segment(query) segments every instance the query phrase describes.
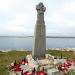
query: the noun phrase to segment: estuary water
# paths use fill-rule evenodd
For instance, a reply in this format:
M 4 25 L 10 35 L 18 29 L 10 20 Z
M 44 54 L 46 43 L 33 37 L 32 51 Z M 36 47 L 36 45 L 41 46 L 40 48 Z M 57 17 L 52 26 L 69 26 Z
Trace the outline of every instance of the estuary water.
M 11 50 L 20 49 L 32 50 L 33 46 L 33 40 L 35 40 L 31 37 L 30 37 L 24 38 L 26 37 L 22 38 L 18 38 L 14 37 L 13 39 L 13 37 L 9 37 L 5 38 L 6 37 L 0 37 L 0 50 L 4 50 L 11 49 Z M 75 38 L 46 38 L 46 48 L 75 48 Z

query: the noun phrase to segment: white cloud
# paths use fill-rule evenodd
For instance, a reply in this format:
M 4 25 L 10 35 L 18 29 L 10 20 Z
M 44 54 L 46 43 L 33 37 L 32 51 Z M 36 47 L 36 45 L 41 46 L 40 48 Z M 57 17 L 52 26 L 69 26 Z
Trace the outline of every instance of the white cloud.
M 32 1 L 31 2 L 30 0 L 30 4 L 29 1 L 22 0 L 0 0 L 0 15 L 3 17 L 0 17 L 0 18 L 4 17 L 5 18 L 6 17 L 6 19 L 4 22 L 4 18 L 3 21 L 0 21 L 0 26 L 2 34 L 3 33 L 7 33 L 8 35 L 8 32 L 13 33 L 13 32 L 16 33 L 16 32 L 21 33 L 27 33 L 29 30 L 31 34 L 32 30 L 34 27 L 32 28 L 30 28 L 36 24 L 33 25 L 34 21 L 32 22 L 33 19 L 35 19 L 35 14 L 34 13 L 35 9 L 33 12 L 33 8 L 32 4 L 34 3 L 31 3 Z M 11 16 L 10 17 L 10 18 L 9 20 L 6 16 Z M 6 32 L 4 32 L 5 29 Z
M 71 26 L 72 27 L 72 26 L 75 27 L 75 21 L 74 20 L 75 20 L 75 2 L 72 2 L 72 3 L 70 2 L 70 3 L 67 2 L 67 3 L 64 3 L 63 6 L 61 6 L 62 7 L 55 12 L 51 16 L 47 18 L 47 20 L 48 22 L 52 22 L 58 25 L 58 26 L 63 26 L 63 27 L 66 27 L 67 26 L 67 27 L 70 27 Z M 66 25 L 64 26 L 64 25 Z M 67 14 L 68 14 L 68 15 Z M 72 20 L 71 20 L 72 19 Z
M 65 13 L 72 13 L 73 14 L 74 13 L 75 15 L 75 2 L 73 2 L 67 3 L 69 2 L 65 3 L 63 7 L 62 6 L 63 10 L 61 10 Z
M 36 14 L 35 5 L 39 3 L 38 2 L 42 1 L 46 5 L 47 11 L 46 9 L 47 13 L 46 11 L 45 16 L 46 24 L 47 28 L 46 26 L 47 33 L 58 34 L 64 34 L 62 33 L 66 34 L 64 33 L 68 34 L 67 33 L 69 34 L 70 32 L 74 34 L 72 31 L 72 27 L 74 31 L 75 27 L 75 1 L 71 0 L 73 1 L 69 1 L 71 2 L 65 0 L 64 2 L 63 0 L 63 3 L 61 1 L 57 0 L 57 1 L 58 2 L 54 3 L 55 0 L 49 1 L 50 0 L 45 1 L 47 0 L 32 0 L 34 1 L 30 0 L 0 0 L 0 17 L 1 15 L 0 20 L 1 18 L 0 25 L 0 30 L 1 30 L 0 34 L 5 33 L 9 34 L 7 33 L 10 32 L 10 34 L 13 33 L 26 33 L 30 34 L 28 33 L 32 34 L 34 30 L 34 26 L 36 22 Z M 51 2 L 53 3 L 55 4 L 51 4 Z M 62 3 L 63 4 L 60 4 L 58 3 Z M 52 7 L 50 6 L 53 5 Z M 3 31 L 5 30 L 6 32 Z
M 15 17 L 15 19 L 10 21 L 8 21 L 8 25 L 23 25 L 28 22 L 29 16 L 24 14 L 16 14 Z

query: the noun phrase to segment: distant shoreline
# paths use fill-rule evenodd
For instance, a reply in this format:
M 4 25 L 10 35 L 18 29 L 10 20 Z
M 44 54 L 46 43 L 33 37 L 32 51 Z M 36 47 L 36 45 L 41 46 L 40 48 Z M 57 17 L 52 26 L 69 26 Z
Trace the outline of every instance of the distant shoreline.
M 51 50 L 64 51 L 73 51 L 71 50 L 75 51 L 75 48 L 46 48 L 46 50 Z M 0 49 L 1 52 L 5 52 L 14 51 L 32 51 L 32 50 L 20 49 L 13 49 L 15 50 L 11 49 L 2 49 L 1 51 Z
M 0 38 L 27 38 L 32 37 L 33 38 L 35 36 L 0 36 Z M 46 38 L 75 38 L 75 36 L 46 36 Z
M 10 49 L 11 50 L 7 49 L 9 50 L 0 50 L 1 52 L 5 52 L 14 51 L 31 51 L 31 50 L 19 49 L 14 49 L 16 50 Z

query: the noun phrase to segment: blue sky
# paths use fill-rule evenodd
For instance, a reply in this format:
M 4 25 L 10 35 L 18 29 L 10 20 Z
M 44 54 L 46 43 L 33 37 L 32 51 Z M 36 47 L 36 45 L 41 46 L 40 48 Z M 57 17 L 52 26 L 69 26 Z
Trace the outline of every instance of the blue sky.
M 45 17 L 46 33 L 46 35 L 55 36 L 75 36 L 75 0 L 0 0 L 0 35 L 34 35 L 34 30 L 36 22 L 36 13 L 37 15 L 35 8 L 35 7 L 39 2 L 43 2 L 46 8 Z

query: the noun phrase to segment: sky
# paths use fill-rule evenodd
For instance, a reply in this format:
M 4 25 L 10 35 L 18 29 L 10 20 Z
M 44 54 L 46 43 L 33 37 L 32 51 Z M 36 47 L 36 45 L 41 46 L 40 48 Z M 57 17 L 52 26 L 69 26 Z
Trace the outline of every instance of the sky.
M 0 0 L 0 36 L 14 35 L 19 36 L 19 35 L 22 36 L 34 35 L 34 31 L 35 27 L 37 14 L 36 10 L 35 6 L 36 8 L 36 6 L 39 2 L 43 2 L 44 6 L 46 7 L 46 11 L 44 15 L 45 17 L 46 33 L 46 35 L 53 36 L 75 36 L 75 0 Z

